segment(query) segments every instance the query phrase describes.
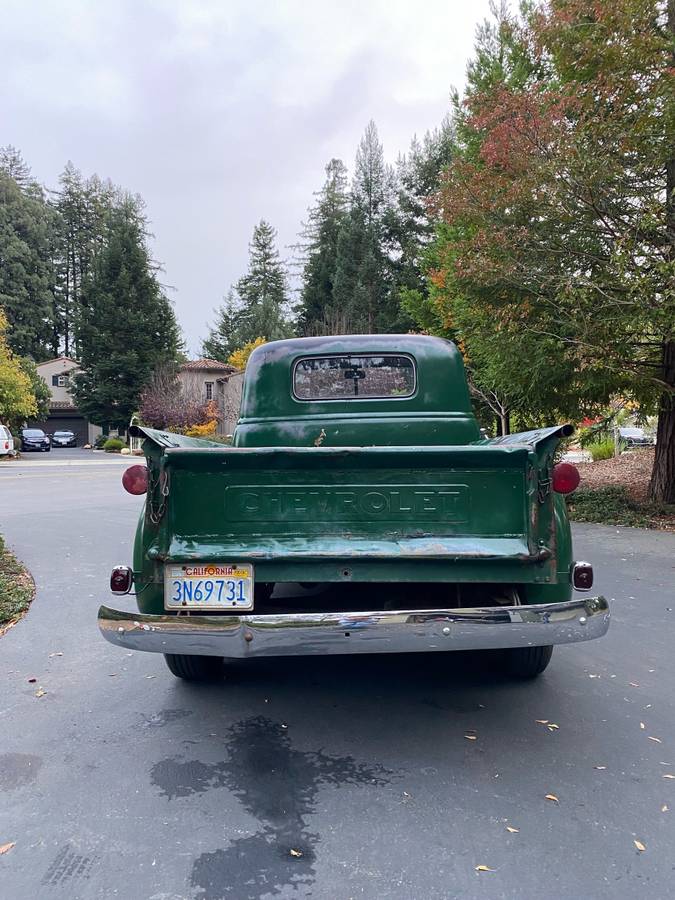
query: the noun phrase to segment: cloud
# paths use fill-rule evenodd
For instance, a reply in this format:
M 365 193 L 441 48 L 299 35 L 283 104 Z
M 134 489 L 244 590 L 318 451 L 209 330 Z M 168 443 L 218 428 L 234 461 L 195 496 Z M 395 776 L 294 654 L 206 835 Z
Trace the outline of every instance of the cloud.
M 472 4 L 427 0 L 422 4 L 398 0 L 283 2 L 245 0 L 144 0 L 94 4 L 86 0 L 45 0 L 39 4 L 5 0 L 0 45 L 4 76 L 0 84 L 0 144 L 13 143 L 21 149 L 37 177 L 53 187 L 68 158 L 87 174 L 96 172 L 144 196 L 155 236 L 154 253 L 165 266 L 164 275 L 191 350 L 197 351 L 213 309 L 246 266 L 248 240 L 254 224 L 264 216 L 278 228 L 281 247 L 293 244 L 314 190 L 320 186 L 326 161 L 336 155 L 350 165 L 366 121 L 374 117 L 391 161 L 407 147 L 412 135 L 437 126 L 446 111 L 451 85 L 461 85 L 476 23 L 487 15 L 487 0 Z

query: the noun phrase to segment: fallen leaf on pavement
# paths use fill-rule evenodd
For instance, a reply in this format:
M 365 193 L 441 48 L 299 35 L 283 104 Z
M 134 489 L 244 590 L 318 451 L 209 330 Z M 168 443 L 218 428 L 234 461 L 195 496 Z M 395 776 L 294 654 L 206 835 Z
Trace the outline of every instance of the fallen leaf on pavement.
M 28 683 L 36 683 L 37 681 L 37 679 L 35 678 L 29 678 L 28 681 Z
M 662 777 L 666 779 L 675 779 L 675 775 L 673 774 L 664 774 Z
M 45 691 L 40 687 L 35 693 L 35 697 L 39 698 L 46 695 L 47 692 Z
M 641 722 L 640 723 L 640 729 L 643 730 L 646 728 L 645 723 Z
M 152 679 L 158 676 L 155 675 L 153 674 L 149 675 L 145 675 L 146 679 Z
M 478 865 L 476 866 L 475 867 L 475 871 L 480 872 L 493 872 L 496 870 L 484 865 Z
M 552 794 L 545 794 L 545 799 L 555 802 L 559 802 L 559 800 L 557 796 Z
M 537 723 L 542 724 L 548 724 L 549 720 L 535 720 Z
M 57 651 L 59 652 L 54 652 L 49 654 L 49 658 L 58 657 L 63 656 L 63 652 Z
M 639 683 L 629 682 L 629 685 L 635 687 L 639 687 Z
M 10 842 L 2 845 L 0 845 L 0 855 L 2 855 L 8 852 L 15 846 L 15 842 Z
M 662 743 L 661 739 L 658 738 L 653 736 L 648 736 L 648 739 L 654 742 L 661 743 Z
M 294 857 L 298 858 L 303 856 L 303 852 L 299 850 L 292 848 L 290 850 L 290 855 Z
M 547 726 L 549 731 L 552 731 L 559 730 L 559 726 L 555 723 L 551 723 Z
M 511 833 L 519 833 L 519 829 L 511 826 L 509 826 L 507 824 L 506 829 Z
M 606 770 L 607 767 L 603 765 L 596 765 L 594 768 L 597 770 Z
M 635 847 L 641 852 L 645 851 L 646 849 L 645 845 L 640 841 L 636 839 L 634 842 Z
M 665 812 L 669 811 L 669 808 L 667 804 L 664 804 L 661 808 L 661 812 Z
M 465 739 L 472 741 L 476 741 L 478 737 L 474 734 L 466 734 L 464 735 Z

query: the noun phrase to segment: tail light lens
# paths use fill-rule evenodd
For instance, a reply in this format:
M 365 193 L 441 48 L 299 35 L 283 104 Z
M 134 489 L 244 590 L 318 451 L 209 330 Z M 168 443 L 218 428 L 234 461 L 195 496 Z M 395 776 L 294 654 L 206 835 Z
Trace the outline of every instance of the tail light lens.
M 125 490 L 131 494 L 136 495 L 140 495 L 147 492 L 148 484 L 148 478 L 147 467 L 144 465 L 135 465 L 126 469 L 122 476 L 122 484 Z
M 131 590 L 133 583 L 133 573 L 132 569 L 126 566 L 117 566 L 113 568 L 110 577 L 110 588 L 113 593 L 118 594 L 127 594 Z
M 580 474 L 576 467 L 569 463 L 562 462 L 554 466 L 553 473 L 552 483 L 554 491 L 565 494 L 572 492 L 577 488 L 580 482 Z
M 593 569 L 591 564 L 586 562 L 575 562 L 572 568 L 572 579 L 573 585 L 576 590 L 583 591 L 590 590 L 593 584 Z

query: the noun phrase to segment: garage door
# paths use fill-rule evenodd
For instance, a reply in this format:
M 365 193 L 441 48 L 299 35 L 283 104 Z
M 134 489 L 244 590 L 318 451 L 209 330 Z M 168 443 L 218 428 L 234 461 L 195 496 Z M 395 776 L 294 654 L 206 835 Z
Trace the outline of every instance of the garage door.
M 81 416 L 66 415 L 62 416 L 56 415 L 51 415 L 46 421 L 37 424 L 35 427 L 40 427 L 47 433 L 52 434 L 56 431 L 72 431 L 75 435 L 77 445 L 81 447 L 88 441 L 88 431 L 87 422 L 85 418 Z

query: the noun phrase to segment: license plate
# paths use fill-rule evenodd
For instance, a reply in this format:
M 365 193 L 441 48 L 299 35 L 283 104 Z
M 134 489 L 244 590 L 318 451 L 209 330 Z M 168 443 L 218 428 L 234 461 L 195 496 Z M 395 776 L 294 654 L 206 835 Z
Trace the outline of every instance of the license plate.
M 168 565 L 165 570 L 165 609 L 199 609 L 203 610 L 232 609 L 253 610 L 254 590 L 253 566 L 249 564 L 230 563 L 222 564 Z

